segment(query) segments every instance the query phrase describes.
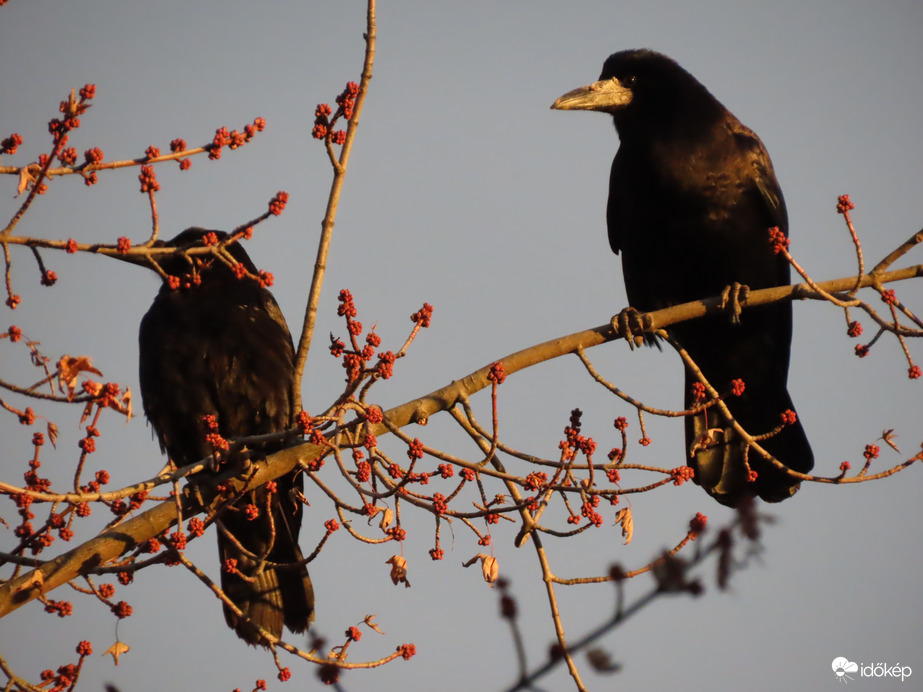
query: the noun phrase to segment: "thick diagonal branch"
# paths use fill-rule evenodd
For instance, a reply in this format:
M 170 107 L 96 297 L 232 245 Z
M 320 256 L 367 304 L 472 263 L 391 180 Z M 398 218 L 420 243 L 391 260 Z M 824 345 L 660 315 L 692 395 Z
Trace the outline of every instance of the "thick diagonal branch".
M 171 499 L 157 505 L 113 530 L 105 532 L 14 580 L 0 586 L 0 618 L 33 599 L 79 576 L 115 560 L 145 540 L 159 535 L 171 527 L 177 518 L 176 503 Z M 401 428 L 411 423 L 420 422 L 489 386 L 488 376 L 492 366 L 487 365 L 435 391 L 391 409 L 384 414 L 391 426 Z M 622 337 L 608 322 L 603 325 L 548 341 L 513 353 L 501 359 L 507 376 L 545 361 L 604 343 Z M 258 487 L 291 471 L 297 466 L 309 464 L 325 452 L 325 447 L 311 444 L 303 444 L 276 453 L 257 463 L 246 481 L 238 480 L 235 490 L 241 492 Z M 722 312 L 720 296 L 696 301 L 649 313 L 654 327 L 659 328 L 690 319 Z M 812 289 L 805 284 L 757 290 L 750 294 L 744 309 L 780 300 L 812 297 Z M 214 502 L 214 487 L 224 476 L 203 481 L 196 485 L 198 495 L 207 498 L 202 504 L 187 491 L 181 500 L 182 515 L 187 518 L 204 511 Z M 903 280 L 923 275 L 923 264 L 873 276 L 865 275 L 859 279 L 862 287 Z M 857 284 L 854 276 L 817 284 L 825 291 L 833 293 L 848 290 Z M 383 423 L 370 427 L 377 437 L 388 433 L 388 427 Z

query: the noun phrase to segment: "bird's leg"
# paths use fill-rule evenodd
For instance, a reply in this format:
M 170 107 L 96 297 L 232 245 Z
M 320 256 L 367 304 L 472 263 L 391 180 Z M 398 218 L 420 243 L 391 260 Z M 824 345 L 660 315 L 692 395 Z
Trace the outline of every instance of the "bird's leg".
M 207 470 L 212 473 L 217 474 L 221 469 L 222 464 L 223 460 L 220 454 L 219 454 L 214 451 L 209 456 L 209 460 L 207 464 Z
M 750 290 L 749 286 L 741 284 L 737 282 L 733 282 L 722 290 L 720 308 L 730 313 L 731 324 L 739 324 L 742 310 L 741 305 L 746 304 Z
M 689 450 L 689 457 L 694 459 L 698 452 L 712 448 L 721 444 L 724 437 L 725 429 L 721 428 L 706 428 L 693 442 Z
M 640 347 L 644 341 L 643 333 L 652 331 L 653 327 L 653 322 L 647 313 L 641 313 L 636 309 L 632 307 L 627 307 L 611 318 L 610 322 L 614 330 L 626 340 L 632 350 L 637 346 Z

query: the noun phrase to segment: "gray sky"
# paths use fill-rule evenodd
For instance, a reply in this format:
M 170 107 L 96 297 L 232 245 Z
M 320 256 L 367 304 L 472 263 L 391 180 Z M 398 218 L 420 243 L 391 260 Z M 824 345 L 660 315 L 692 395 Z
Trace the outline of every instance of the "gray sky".
M 377 63 L 341 205 L 304 393 L 307 409 L 319 412 L 341 391 L 343 372 L 323 348 L 328 332 L 345 333 L 335 314 L 337 290 L 351 289 L 364 323 L 376 323 L 387 347 L 398 349 L 410 325 L 407 317 L 425 301 L 436 307 L 433 323 L 373 398 L 386 407 L 413 399 L 520 348 L 605 322 L 626 304 L 618 259 L 608 251 L 604 217 L 609 165 L 619 143 L 608 117 L 549 111 L 556 96 L 595 79 L 608 53 L 645 46 L 675 57 L 765 141 L 787 199 L 795 257 L 820 281 L 855 271 L 852 246 L 835 206 L 837 194 L 850 193 L 867 262 L 873 263 L 921 227 L 923 160 L 919 123 L 923 102 L 923 7 L 918 2 L 776 2 L 380 3 Z M 48 148 L 47 122 L 71 88 L 95 82 L 98 96 L 70 141 L 80 151 L 99 145 L 108 160 L 132 158 L 181 136 L 192 146 L 208 142 L 217 127 L 239 128 L 261 115 L 269 126 L 254 142 L 214 163 L 197 156 L 189 173 L 161 165 L 158 204 L 165 237 L 191 225 L 228 229 L 258 214 L 280 188 L 292 195 L 284 215 L 262 227 L 247 248 L 257 265 L 274 273 L 276 295 L 294 330 L 299 326 L 330 178 L 327 156 L 310 135 L 315 104 L 333 101 L 347 80 L 358 80 L 363 52 L 364 3 L 94 2 L 53 3 L 13 1 L 0 10 L 0 138 L 18 131 L 26 144 L 3 165 L 26 163 Z M 610 679 L 582 670 L 591 689 L 822 689 L 833 686 L 832 658 L 909 665 L 922 677 L 919 542 L 921 474 L 915 467 L 890 480 L 847 487 L 810 485 L 785 504 L 765 508 L 777 521 L 765 531 L 763 556 L 719 594 L 709 572 L 705 597 L 662 599 L 601 643 L 624 668 Z M 392 586 L 384 562 L 398 546 L 364 547 L 340 531 L 312 566 L 319 629 L 335 643 L 343 629 L 374 612 L 386 636 L 369 633 L 351 649 L 351 660 L 377 659 L 405 641 L 418 645 L 415 659 L 344 677 L 346 689 L 501 689 L 514 678 L 513 648 L 493 591 L 460 563 L 481 550 L 461 526 L 441 563 L 430 562 L 431 520 L 406 515 L 411 590 Z M 0 649 L 18 673 L 36 680 L 38 671 L 72 660 L 76 641 L 90 638 L 97 653 L 85 664 L 83 690 L 111 682 L 124 690 L 249 688 L 258 677 L 279 688 L 270 657 L 245 646 L 225 627 L 218 603 L 182 568 L 148 570 L 116 594 L 136 609 L 118 633 L 133 648 L 117 668 L 99 654 L 114 640 L 113 618 L 87 598 L 74 598 L 75 616 L 60 621 L 33 604 L 0 621 Z M 894 427 L 902 455 L 883 449 L 875 470 L 913 455 L 920 445 L 920 381 L 909 382 L 898 344 L 887 336 L 860 362 L 835 308 L 797 303 L 790 389 L 815 451 L 819 475 L 834 475 L 843 459 L 859 467 L 863 447 Z M 60 279 L 54 289 L 40 288 L 30 253 L 14 250 L 14 279 L 24 304 L 0 320 L 21 326 L 51 356 L 89 353 L 107 378 L 137 389 L 137 326 L 158 285 L 153 276 L 105 259 L 45 254 Z M 552 455 L 572 407 L 585 410 L 584 428 L 605 450 L 617 443 L 611 418 L 633 413 L 592 383 L 573 356 L 518 374 L 501 387 L 501 432 L 508 443 L 535 454 Z M 613 562 L 636 568 L 682 536 L 687 520 L 700 510 L 716 525 L 730 516 L 694 485 L 634 497 L 635 540 L 625 548 L 611 522 L 572 541 L 545 541 L 560 577 L 599 575 Z M 18 227 L 16 233 L 101 242 L 148 237 L 150 216 L 133 171 L 106 175 L 90 190 L 75 178 L 55 180 Z M 680 406 L 682 371 L 675 356 L 610 343 L 590 354 L 609 379 L 653 406 Z M 495 530 L 495 552 L 518 600 L 533 665 L 554 637 L 534 553 L 512 548 L 512 529 Z M 111 416 L 91 463 L 112 473 L 113 487 L 150 476 L 164 462 L 141 416 L 126 426 Z M 559 588 L 564 623 L 572 639 L 596 625 L 612 606 L 610 588 Z M 635 461 L 670 467 L 682 463 L 682 424 L 650 421 L 651 446 L 631 448 Z M 29 455 L 28 436 L 8 416 L 0 417 L 0 457 L 7 478 L 19 479 Z M 72 411 L 49 409 L 62 429 L 56 479 L 67 482 L 79 437 Z M 318 490 L 310 488 L 303 543 L 310 550 L 333 512 Z M 473 455 L 442 422 L 413 431 L 429 444 Z M 194 544 L 189 554 L 218 577 L 212 536 Z M 0 375 L 15 380 L 25 359 L 3 342 Z M 12 177 L 0 192 L 0 213 L 7 219 L 19 205 Z M 311 668 L 290 660 L 298 689 L 320 688 Z M 857 678 L 856 689 L 910 689 L 911 684 Z M 920 312 L 921 288 L 903 284 L 897 295 Z M 564 670 L 545 681 L 545 689 L 569 689 Z M 489 419 L 489 400 L 475 399 L 481 419 Z M 627 593 L 642 594 L 652 583 L 643 577 Z

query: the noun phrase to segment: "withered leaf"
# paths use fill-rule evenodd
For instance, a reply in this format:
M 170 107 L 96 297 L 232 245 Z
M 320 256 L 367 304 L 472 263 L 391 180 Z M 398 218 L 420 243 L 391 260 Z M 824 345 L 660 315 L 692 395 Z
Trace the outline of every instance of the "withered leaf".
M 469 567 L 479 560 L 481 562 L 482 570 L 482 574 L 485 581 L 492 586 L 497 581 L 499 572 L 499 564 L 495 557 L 483 553 L 479 553 L 463 564 L 463 567 Z
M 406 560 L 401 556 L 395 555 L 385 562 L 387 564 L 391 564 L 390 576 L 394 585 L 401 583 L 404 583 L 405 587 L 409 589 L 410 585 L 407 575 Z
M 119 658 L 121 654 L 126 653 L 130 650 L 130 646 L 121 641 L 117 641 L 105 651 L 102 655 L 112 655 L 115 665 L 119 666 Z
M 385 634 L 380 628 L 377 623 L 374 622 L 375 614 L 370 614 L 365 617 L 364 620 L 365 625 L 380 634 Z
M 73 398 L 77 380 L 82 372 L 88 372 L 100 376 L 104 374 L 92 365 L 92 358 L 87 356 L 75 357 L 65 355 L 57 362 L 58 374 L 61 390 L 62 392 L 67 387 L 67 394 L 69 398 Z
M 393 520 L 393 511 L 389 508 L 385 508 L 382 513 L 382 517 L 379 523 L 379 528 L 385 533 L 387 533 L 389 527 Z
M 625 546 L 631 542 L 633 535 L 633 520 L 630 508 L 624 506 L 617 514 L 615 518 L 615 523 L 622 525 L 622 535 L 625 539 Z
M 21 194 L 33 184 L 36 180 L 37 176 L 41 169 L 36 163 L 20 168 L 20 174 L 16 197 Z
M 880 439 L 897 452 L 900 453 L 900 451 L 897 445 L 894 441 L 896 436 L 894 433 L 894 429 L 889 429 L 885 431 Z

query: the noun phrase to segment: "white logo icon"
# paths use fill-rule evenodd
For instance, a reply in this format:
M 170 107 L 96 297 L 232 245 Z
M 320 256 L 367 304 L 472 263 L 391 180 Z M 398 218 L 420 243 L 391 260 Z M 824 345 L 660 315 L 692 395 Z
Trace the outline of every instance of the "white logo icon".
M 854 679 L 846 673 L 857 673 L 860 667 L 854 662 L 852 662 L 843 657 L 837 657 L 832 662 L 832 668 L 837 677 L 837 680 L 846 683 L 851 680 Z

